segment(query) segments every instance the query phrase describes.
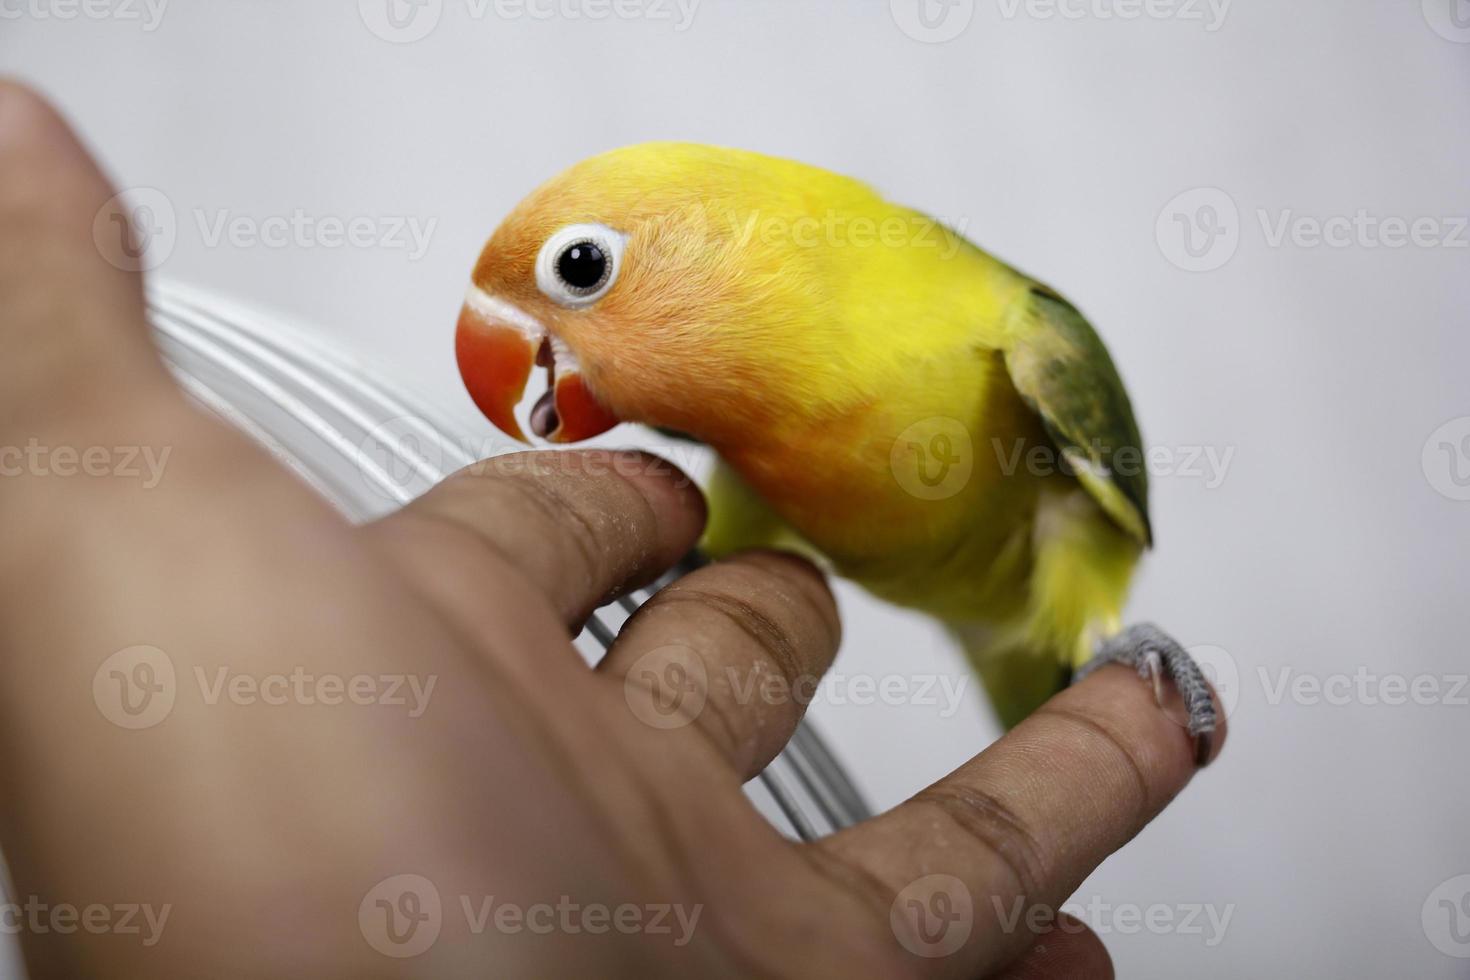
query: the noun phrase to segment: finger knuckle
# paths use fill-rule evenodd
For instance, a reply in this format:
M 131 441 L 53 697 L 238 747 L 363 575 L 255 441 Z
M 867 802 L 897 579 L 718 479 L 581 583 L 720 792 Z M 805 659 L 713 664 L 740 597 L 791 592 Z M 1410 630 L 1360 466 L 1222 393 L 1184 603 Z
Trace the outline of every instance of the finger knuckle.
M 1026 822 L 1002 799 L 982 787 L 952 784 L 933 786 L 914 797 L 914 803 L 936 809 L 973 843 L 989 854 L 1013 877 L 1019 894 L 1033 896 L 1042 894 L 1044 885 L 1053 878 L 1046 849 Z
M 891 907 L 899 890 L 852 856 L 845 853 L 829 837 L 798 848 L 797 852 L 817 874 L 851 897 L 872 913 L 873 917 L 886 928 L 889 921 Z
M 560 567 L 567 569 L 584 569 L 589 579 L 596 581 L 606 578 L 608 558 L 597 528 L 581 503 L 559 490 L 554 481 L 525 471 L 518 471 L 493 481 L 494 492 L 499 494 L 499 505 L 506 520 L 536 527 L 544 536 L 547 545 L 560 551 Z
M 1124 782 L 1133 787 L 1134 798 L 1132 802 L 1133 826 L 1140 827 L 1146 823 L 1154 794 L 1151 790 L 1152 781 L 1148 775 L 1150 768 L 1143 760 L 1140 752 L 1129 739 L 1098 719 L 1070 708 L 1048 705 L 1041 710 L 1041 715 L 1073 730 L 1076 736 L 1088 743 L 1087 756 L 1094 759 L 1110 756 L 1116 759 L 1127 776 Z
M 840 640 L 841 627 L 834 597 L 823 575 L 815 566 L 803 558 L 788 553 L 772 551 L 761 551 L 743 555 L 743 561 L 764 574 L 772 575 L 791 588 L 786 592 L 799 615 L 822 627 L 831 646 L 835 649 Z
M 722 619 L 753 645 L 759 657 L 775 669 L 786 684 L 793 687 L 801 680 L 807 668 L 794 632 L 789 625 L 772 616 L 758 603 L 735 591 L 694 586 L 674 586 L 661 593 L 663 603 L 697 603 Z

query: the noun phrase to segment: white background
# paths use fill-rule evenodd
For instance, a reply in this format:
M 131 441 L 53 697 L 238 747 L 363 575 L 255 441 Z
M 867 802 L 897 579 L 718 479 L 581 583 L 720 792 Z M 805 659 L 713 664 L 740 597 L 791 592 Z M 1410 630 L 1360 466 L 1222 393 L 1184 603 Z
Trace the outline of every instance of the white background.
M 1268 231 L 1285 216 L 1462 217 L 1470 213 L 1470 32 L 1464 0 L 1239 0 L 1218 23 L 1206 4 L 1154 0 L 1140 18 L 1128 0 L 1042 2 L 956 1 L 946 43 L 926 43 L 903 32 L 915 3 L 702 0 L 683 31 L 678 19 L 473 16 L 470 0 L 441 0 L 435 29 L 417 43 L 393 44 L 371 33 L 354 0 L 220 0 L 167 7 L 151 31 L 143 6 L 107 6 L 108 17 L 61 20 L 68 0 L 0 0 L 0 69 L 40 85 L 70 114 L 121 185 L 158 188 L 176 211 L 176 244 L 159 272 L 308 320 L 449 410 L 490 447 L 498 445 L 463 395 L 451 359 L 451 333 L 470 265 L 499 218 L 532 186 L 588 153 L 650 138 L 681 138 L 766 150 L 864 177 L 896 199 L 965 224 L 970 238 L 1066 291 L 1101 328 L 1127 380 L 1151 445 L 1234 452 L 1218 487 L 1187 471 L 1154 475 L 1154 518 L 1160 542 L 1139 578 L 1129 616 L 1158 620 L 1188 644 L 1211 644 L 1234 709 L 1229 750 L 1171 809 L 1084 885 L 1076 898 L 1113 951 L 1121 976 L 1467 976 L 1468 944 L 1454 946 L 1435 887 L 1470 870 L 1470 706 L 1371 703 L 1385 674 L 1433 678 L 1445 692 L 1469 669 L 1470 503 L 1452 499 L 1470 461 L 1426 442 L 1441 424 L 1470 416 L 1470 248 L 1458 247 L 1272 244 Z M 954 715 L 937 706 L 818 703 L 815 713 L 874 802 L 890 806 L 981 749 L 996 732 L 973 689 Z M 394 247 L 210 246 L 198 218 L 291 216 L 299 208 L 309 217 L 400 216 L 435 225 L 422 257 Z M 964 677 L 963 669 L 935 628 L 843 589 L 849 636 L 838 674 Z M 1224 191 L 1212 271 L 1187 272 L 1176 215 L 1208 221 L 1197 187 Z M 1161 906 L 1178 922 L 1192 905 L 1231 915 L 1222 941 L 1176 928 L 1155 935 L 1108 908 Z M 1370 680 L 1338 705 L 1272 697 L 1284 671 L 1322 681 L 1362 669 Z M 363 0 L 379 24 L 386 0 Z

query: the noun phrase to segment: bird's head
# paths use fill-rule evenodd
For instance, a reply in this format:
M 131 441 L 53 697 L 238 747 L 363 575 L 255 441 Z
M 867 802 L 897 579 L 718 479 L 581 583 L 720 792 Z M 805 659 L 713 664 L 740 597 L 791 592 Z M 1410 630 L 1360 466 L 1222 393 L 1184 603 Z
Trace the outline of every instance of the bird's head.
M 818 335 L 842 319 L 828 310 L 834 281 L 829 257 L 764 227 L 774 216 L 784 221 L 842 199 L 872 194 L 861 184 L 812 168 L 747 152 L 686 144 L 654 143 L 616 150 L 579 163 L 537 189 L 504 220 L 480 254 L 458 325 L 456 358 L 474 402 L 499 429 L 524 441 L 515 411 L 537 365 L 551 372 L 551 388 L 529 412 L 529 429 L 538 437 L 562 443 L 590 438 L 625 420 L 672 427 L 715 442 L 721 429 L 761 424 L 761 414 L 787 410 L 820 380 L 813 352 L 833 349 Z

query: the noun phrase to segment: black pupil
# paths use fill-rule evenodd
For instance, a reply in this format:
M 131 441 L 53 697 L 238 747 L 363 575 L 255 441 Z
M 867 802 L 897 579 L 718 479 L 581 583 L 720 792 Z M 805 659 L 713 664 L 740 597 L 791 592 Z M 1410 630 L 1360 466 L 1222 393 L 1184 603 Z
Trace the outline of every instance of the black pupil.
M 569 286 L 578 289 L 592 289 L 601 283 L 606 272 L 607 260 L 603 252 L 596 244 L 589 242 L 580 242 L 563 251 L 558 260 L 557 269 L 560 276 Z

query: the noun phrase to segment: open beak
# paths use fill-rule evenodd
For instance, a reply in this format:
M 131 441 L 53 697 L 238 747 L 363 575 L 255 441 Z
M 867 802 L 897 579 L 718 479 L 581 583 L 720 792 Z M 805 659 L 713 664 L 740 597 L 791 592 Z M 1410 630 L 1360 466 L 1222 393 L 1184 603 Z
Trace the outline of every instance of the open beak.
M 610 429 L 620 421 L 598 402 L 587 387 L 576 358 L 563 341 L 551 335 L 540 322 L 518 308 L 472 285 L 460 314 L 456 337 L 456 355 L 461 375 L 474 402 L 498 429 L 517 440 L 528 442 L 514 415 L 535 366 L 548 369 L 551 386 L 531 410 L 529 422 L 532 434 L 555 443 L 569 443 L 591 438 Z

